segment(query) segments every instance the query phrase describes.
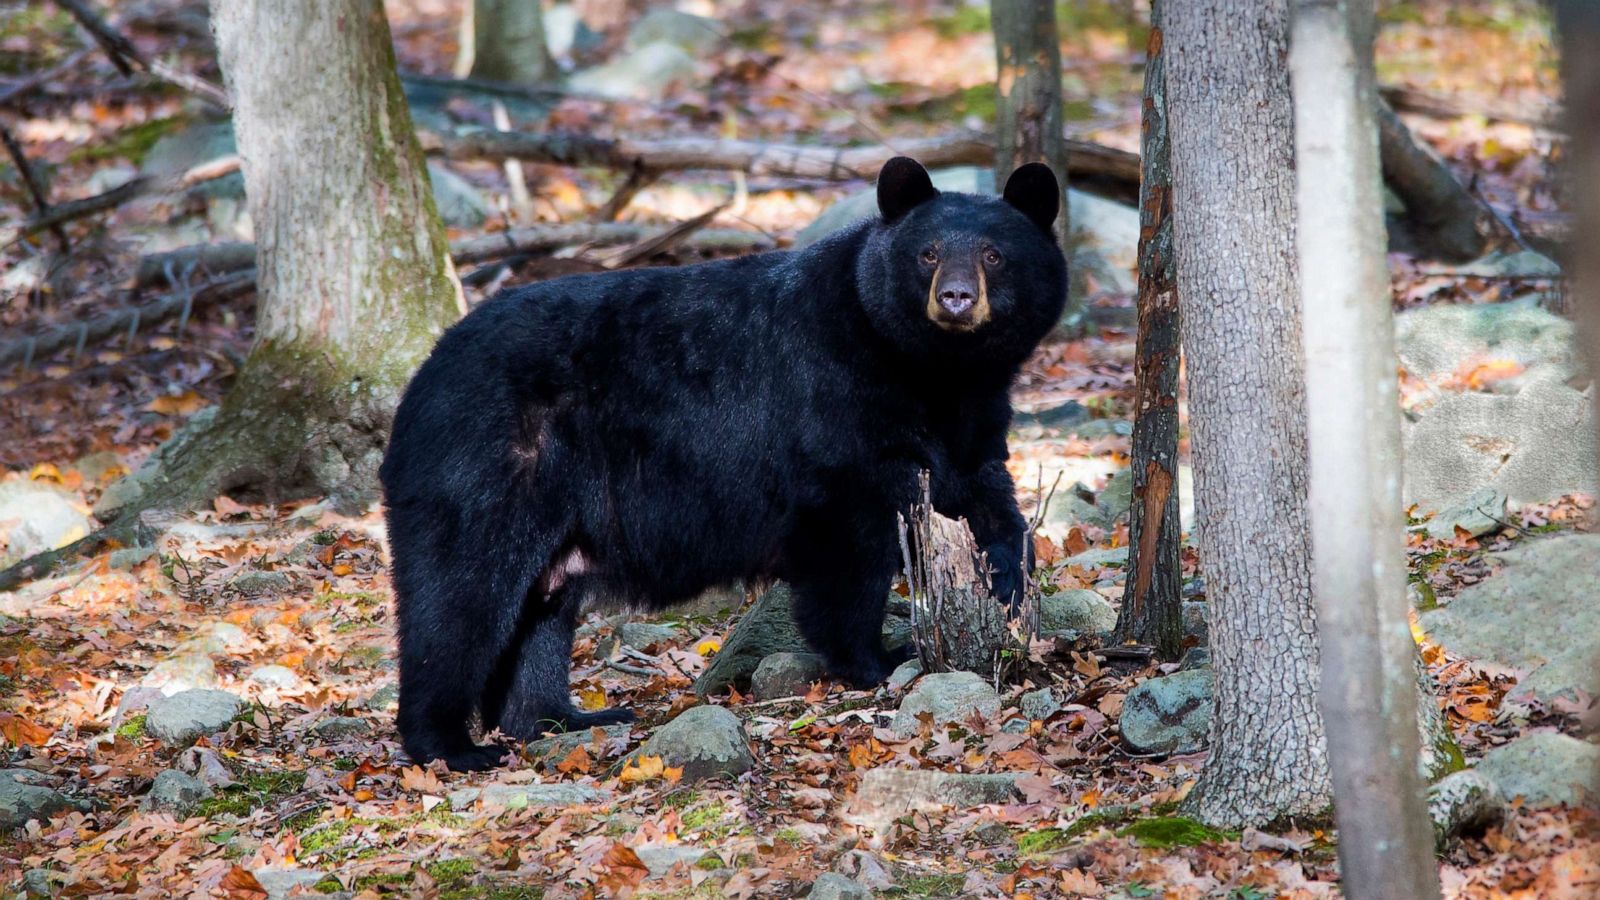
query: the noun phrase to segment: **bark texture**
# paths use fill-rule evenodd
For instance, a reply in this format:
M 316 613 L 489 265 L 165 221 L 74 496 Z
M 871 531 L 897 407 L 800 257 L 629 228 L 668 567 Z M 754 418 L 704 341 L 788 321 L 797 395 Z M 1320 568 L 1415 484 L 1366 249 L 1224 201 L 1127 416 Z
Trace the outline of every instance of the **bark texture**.
M 1012 172 L 1025 162 L 1045 162 L 1057 176 L 1062 190 L 1060 212 L 1055 226 L 1059 237 L 1069 234 L 1066 195 L 1068 173 L 1062 118 L 1062 70 L 1055 4 L 1032 0 L 990 0 L 998 69 L 995 166 L 997 186 L 1004 185 Z
M 326 493 L 345 505 L 356 506 L 375 497 L 377 468 L 398 394 L 441 330 L 459 315 L 461 300 L 405 100 L 397 78 L 389 29 L 379 0 L 230 0 L 213 4 L 212 19 L 221 64 L 235 111 L 234 124 L 256 237 L 258 304 L 256 344 L 211 427 L 196 435 L 184 453 L 175 457 L 151 501 L 170 506 L 188 505 L 234 489 L 256 489 L 269 494 Z
M 1298 184 L 1298 254 L 1304 323 L 1314 590 L 1319 620 L 1323 711 L 1332 773 L 1342 887 L 1352 897 L 1407 899 L 1439 896 L 1434 843 L 1418 771 L 1419 741 L 1417 651 L 1408 626 L 1398 400 L 1386 258 L 1372 60 L 1373 0 L 1294 0 L 1290 66 L 1296 106 L 1295 135 Z
M 1185 802 L 1185 812 L 1213 825 L 1239 827 L 1327 811 L 1331 793 L 1321 718 L 1317 704 L 1318 649 L 1310 580 L 1303 369 L 1295 255 L 1293 114 L 1287 68 L 1287 0 L 1197 0 L 1163 7 L 1173 184 L 1174 239 L 1188 373 L 1199 542 L 1211 609 L 1210 636 L 1216 683 L 1211 751 L 1199 782 Z
M 491 81 L 519 84 L 535 84 L 551 80 L 556 73 L 549 52 L 542 20 L 541 3 L 537 0 L 472 0 L 470 14 L 472 21 L 472 63 L 469 71 L 471 77 Z
M 1132 458 L 1133 492 L 1129 540 L 1131 576 L 1118 617 L 1115 639 L 1153 646 L 1159 658 L 1174 661 L 1181 652 L 1182 626 L 1180 549 L 1181 533 L 1177 473 L 1180 328 L 1171 213 L 1171 176 L 1162 31 L 1159 18 L 1164 3 L 1153 4 L 1142 107 L 1140 212 L 1141 226 L 1138 253 L 1138 326 L 1135 361 L 1136 395 Z

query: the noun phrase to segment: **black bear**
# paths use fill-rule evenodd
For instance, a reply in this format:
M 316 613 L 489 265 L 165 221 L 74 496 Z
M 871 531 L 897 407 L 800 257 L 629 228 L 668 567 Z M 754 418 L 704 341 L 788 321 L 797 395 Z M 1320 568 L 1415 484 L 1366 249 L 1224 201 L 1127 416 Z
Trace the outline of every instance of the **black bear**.
M 999 198 L 938 192 L 920 164 L 902 156 L 884 165 L 876 187 L 880 214 L 801 251 L 769 253 L 678 268 L 649 268 L 563 278 L 502 292 L 446 332 L 403 394 L 382 474 L 397 601 L 400 677 L 398 724 L 407 753 L 420 763 L 442 758 L 454 770 L 490 769 L 503 752 L 473 742 L 470 717 L 516 738 L 633 719 L 626 710 L 576 711 L 569 696 L 572 631 L 586 599 L 659 609 L 731 581 L 785 579 L 795 590 L 797 624 L 835 677 L 862 688 L 879 683 L 899 660 L 881 646 L 881 620 L 900 556 L 896 515 L 915 501 L 919 470 L 929 470 L 935 508 L 968 519 L 991 564 L 997 597 L 1014 601 L 1020 593 L 1026 529 L 1007 470 L 1008 388 L 1026 358 L 1060 317 L 1066 294 L 1066 263 L 1051 231 L 1061 197 L 1055 175 L 1038 163 L 1017 168 Z

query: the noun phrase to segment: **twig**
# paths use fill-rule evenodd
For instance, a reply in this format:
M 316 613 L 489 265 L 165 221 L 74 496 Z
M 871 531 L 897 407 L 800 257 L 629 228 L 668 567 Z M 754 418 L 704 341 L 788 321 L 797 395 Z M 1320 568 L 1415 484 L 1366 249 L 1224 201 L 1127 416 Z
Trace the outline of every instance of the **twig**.
M 0 123 L 0 138 L 23 180 L 36 207 L 37 215 L 41 218 L 47 217 L 50 211 L 50 206 L 46 192 L 29 162 L 21 146 L 9 128 Z M 70 243 L 64 230 L 58 222 L 50 227 L 56 237 L 63 253 L 70 252 Z
M 630 169 L 623 183 L 616 189 L 612 195 L 591 217 L 593 221 L 602 222 L 614 221 L 638 193 L 660 177 L 654 173 L 647 172 L 638 166 Z
M 226 111 L 229 107 L 226 92 L 202 78 L 173 68 L 161 62 L 148 59 L 124 36 L 100 16 L 83 0 L 53 0 L 56 4 L 73 16 L 102 49 L 115 67 L 124 75 L 131 75 L 136 69 L 178 86 Z
M 727 208 L 729 204 L 724 203 L 688 220 L 606 256 L 599 261 L 602 266 L 608 269 L 622 268 L 668 250 L 681 244 L 696 232 L 701 230 L 717 215 Z
M 36 89 L 54 79 L 77 69 L 90 52 L 88 49 L 81 49 L 71 54 L 55 66 L 31 74 L 0 89 L 0 106 L 19 99 Z
M 658 670 L 647 669 L 642 667 L 628 665 L 611 660 L 605 660 L 603 664 L 607 667 L 622 673 L 634 675 L 649 678 L 659 677 L 662 673 Z
M 136 178 L 108 191 L 82 199 L 64 202 L 50 207 L 48 213 L 38 215 L 17 226 L 0 228 L 0 249 L 4 249 L 31 235 L 67 222 L 112 209 L 142 197 L 178 192 L 239 171 L 240 161 L 238 155 L 230 155 L 199 164 L 175 176 L 166 177 L 146 176 Z

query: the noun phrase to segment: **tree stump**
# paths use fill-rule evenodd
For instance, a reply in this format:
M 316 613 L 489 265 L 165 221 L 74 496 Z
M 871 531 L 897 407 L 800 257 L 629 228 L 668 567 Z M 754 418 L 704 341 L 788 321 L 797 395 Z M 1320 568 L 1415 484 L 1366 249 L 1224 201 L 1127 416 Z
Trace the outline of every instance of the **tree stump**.
M 953 520 L 932 510 L 927 475 L 925 471 L 920 478 L 921 501 L 911 509 L 909 519 L 900 517 L 902 548 L 910 594 L 913 641 L 925 672 L 969 671 L 999 683 L 1012 661 L 1019 663 L 1027 659 L 1028 637 L 1036 633 L 1038 620 L 1038 594 L 1025 571 L 1023 601 L 1015 616 L 992 593 L 989 565 L 965 520 Z

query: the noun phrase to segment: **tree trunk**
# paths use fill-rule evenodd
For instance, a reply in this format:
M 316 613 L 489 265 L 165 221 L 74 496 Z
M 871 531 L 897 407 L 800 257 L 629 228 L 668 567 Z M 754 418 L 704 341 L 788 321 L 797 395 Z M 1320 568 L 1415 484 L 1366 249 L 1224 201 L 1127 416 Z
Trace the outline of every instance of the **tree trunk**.
M 1049 166 L 1059 179 L 1062 195 L 1055 231 L 1064 241 L 1068 234 L 1067 171 L 1062 115 L 1062 71 L 1055 5 L 1034 0 L 990 0 L 998 70 L 996 129 L 995 183 L 1003 186 L 1013 171 L 1026 162 L 1042 162 Z
M 1444 259 L 1460 261 L 1475 258 L 1486 249 L 1485 233 L 1489 228 L 1485 209 L 1457 180 L 1437 154 L 1416 139 L 1385 101 L 1375 97 L 1372 101 L 1376 110 L 1383 178 L 1406 206 L 1406 220 L 1412 227 L 1417 242 L 1427 251 Z
M 1180 324 L 1175 280 L 1171 209 L 1171 176 L 1162 31 L 1159 16 L 1164 4 L 1153 3 L 1142 108 L 1139 265 L 1138 326 L 1135 362 L 1136 396 L 1132 459 L 1133 493 L 1129 532 L 1130 578 L 1118 617 L 1115 640 L 1151 645 L 1160 659 L 1175 660 L 1181 652 L 1182 626 L 1180 551 L 1181 528 L 1177 482 L 1178 413 L 1178 380 L 1180 357 Z
M 1417 650 L 1408 625 L 1397 381 L 1393 361 L 1393 325 L 1386 260 L 1372 57 L 1373 0 L 1294 0 L 1290 64 L 1294 92 L 1300 294 L 1304 324 L 1310 477 L 1309 504 L 1322 671 L 1321 707 L 1326 721 L 1340 724 L 1326 733 L 1333 783 L 1342 887 L 1351 897 L 1409 899 L 1439 896 L 1431 826 L 1418 773 L 1419 742 Z
M 276 495 L 325 493 L 345 507 L 356 507 L 376 497 L 376 473 L 398 395 L 443 328 L 459 315 L 463 305 L 406 103 L 398 82 L 390 34 L 380 0 L 218 0 L 211 13 L 220 60 L 234 108 L 234 124 L 256 236 L 258 303 L 256 343 L 211 426 L 192 436 L 184 452 L 162 459 L 168 466 L 139 507 L 192 505 L 229 490 L 252 489 Z
M 1328 810 L 1330 785 L 1317 692 L 1318 652 L 1310 580 L 1303 369 L 1295 257 L 1293 112 L 1286 65 L 1288 29 L 1287 0 L 1198 0 L 1164 6 L 1177 279 L 1188 373 L 1200 551 L 1207 582 L 1216 691 L 1210 754 L 1198 784 L 1185 802 L 1185 812 L 1211 824 L 1239 828 Z
M 1577 317 L 1580 344 L 1592 377 L 1600 377 L 1600 6 L 1580 0 L 1559 0 L 1556 5 L 1561 54 L 1568 149 L 1569 194 L 1577 219 L 1567 251 L 1567 270 L 1576 280 L 1570 305 Z M 1600 733 L 1600 716 L 1590 715 L 1588 723 L 1591 733 Z M 1600 667 L 1600 649 L 1593 634 L 1586 636 L 1596 654 L 1596 665 Z M 1596 410 L 1595 423 L 1600 427 L 1600 409 Z M 1591 392 L 1600 400 L 1600 390 Z
M 472 21 L 472 46 L 470 51 L 463 45 L 463 54 L 471 52 L 470 76 L 478 79 L 516 84 L 535 84 L 553 80 L 555 70 L 547 45 L 539 0 L 472 0 L 470 14 Z

